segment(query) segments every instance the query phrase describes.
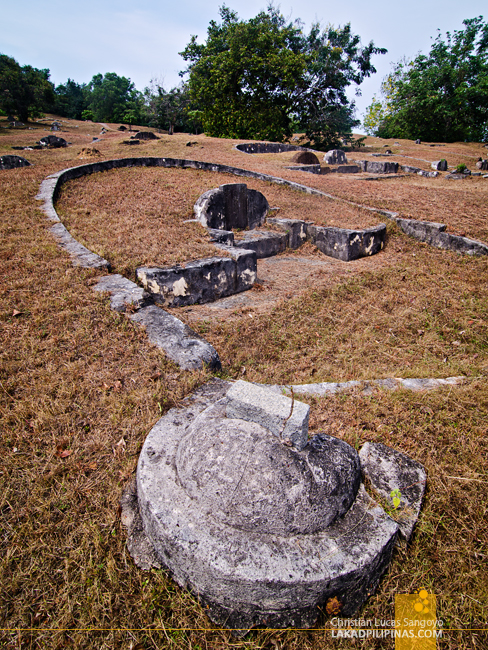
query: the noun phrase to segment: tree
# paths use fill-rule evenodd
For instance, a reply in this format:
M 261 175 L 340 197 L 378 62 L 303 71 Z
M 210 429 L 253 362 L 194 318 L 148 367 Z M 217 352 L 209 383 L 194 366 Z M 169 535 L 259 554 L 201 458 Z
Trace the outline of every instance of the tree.
M 145 97 L 146 111 L 148 117 L 149 123 L 166 130 L 171 134 L 176 131 L 191 131 L 193 128 L 195 117 L 189 109 L 190 101 L 189 93 L 187 85 L 183 84 L 168 91 L 164 89 L 162 82 L 152 79 L 150 87 L 146 88 L 144 93 Z
M 53 85 L 49 80 L 50 73 L 48 69 L 37 69 L 27 65 L 21 67 L 16 60 L 0 53 L 0 108 L 8 114 L 15 115 L 21 122 L 27 122 L 29 117 L 37 117 L 50 108 L 54 100 L 54 92 Z
M 308 36 L 303 33 L 300 20 L 289 24 L 274 6 L 270 5 L 268 10 L 247 21 L 239 20 L 237 14 L 224 6 L 220 9 L 221 23 L 210 22 L 206 44 L 198 44 L 195 35 L 181 55 L 189 64 L 187 70 L 180 74 L 190 74 L 188 83 L 193 110 L 198 110 L 205 132 L 216 137 L 257 138 L 280 141 L 291 136 L 294 126 L 300 125 L 316 146 L 326 147 L 336 142 L 338 135 L 350 135 L 352 127 L 359 123 L 354 120 L 354 103 L 348 101 L 345 90 L 352 83 L 360 84 L 363 79 L 376 71 L 371 63 L 372 54 L 387 52 L 375 47 L 372 42 L 366 47 L 361 47 L 359 37 L 352 34 L 350 25 L 337 29 L 329 25 L 323 32 L 318 24 L 313 25 Z
M 129 78 L 120 77 L 115 73 L 106 73 L 105 75 L 99 74 L 95 75 L 90 82 L 85 88 L 85 94 L 87 110 L 91 111 L 94 121 L 101 122 L 120 122 L 124 121 L 124 116 L 127 111 L 133 111 L 136 116 L 136 121 L 139 121 L 143 101 L 140 93 L 136 90 L 134 85 Z
M 78 120 L 82 119 L 82 114 L 86 107 L 86 100 L 84 90 L 85 86 L 79 84 L 69 78 L 65 85 L 60 84 L 56 87 L 55 92 L 54 112 L 58 115 Z
M 438 33 L 428 56 L 421 54 L 412 61 L 404 60 L 396 64 L 382 84 L 383 101 L 380 110 L 375 102 L 367 109 L 366 120 L 372 133 L 389 137 L 418 138 L 429 141 L 443 141 L 450 142 L 462 140 L 481 141 L 488 139 L 488 26 L 481 16 L 463 21 L 464 29 L 446 33 L 445 41 Z

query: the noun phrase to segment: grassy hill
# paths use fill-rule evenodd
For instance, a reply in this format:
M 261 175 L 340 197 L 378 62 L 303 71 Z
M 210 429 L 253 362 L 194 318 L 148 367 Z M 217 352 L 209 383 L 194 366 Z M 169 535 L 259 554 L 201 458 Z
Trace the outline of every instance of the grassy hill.
M 245 155 L 234 149 L 235 141 L 179 134 L 127 147 L 128 136 L 111 124 L 97 142 L 102 125 L 64 120 L 59 135 L 72 144 L 63 149 L 13 151 L 11 146 L 28 146 L 49 132 L 52 117 L 14 130 L 0 117 L 0 155 L 22 154 L 33 166 L 0 172 L 0 452 L 2 456 L 0 510 L 2 645 L 7 648 L 188 648 L 197 649 L 250 648 L 297 649 L 351 648 L 351 641 L 331 639 L 325 615 L 319 631 L 254 631 L 241 642 L 211 625 L 195 597 L 176 586 L 163 570 L 137 570 L 125 547 L 126 532 L 120 522 L 119 497 L 134 473 L 143 438 L 160 416 L 212 375 L 206 371 L 183 371 L 165 358 L 126 317 L 110 310 L 107 298 L 94 293 L 91 287 L 102 272 L 73 267 L 67 254 L 59 249 L 35 198 L 41 181 L 51 173 L 92 160 L 137 156 L 165 156 L 219 162 L 287 178 L 326 191 L 338 200 L 321 200 L 267 184 L 247 183 L 263 191 L 282 214 L 345 227 L 369 225 L 378 218 L 348 205 L 347 200 L 398 211 L 401 216 L 446 223 L 449 231 L 488 242 L 488 180 L 478 176 L 461 181 L 407 177 L 369 182 L 359 175 L 311 175 L 284 169 L 294 154 Z M 439 648 L 479 649 L 488 645 L 488 488 L 488 257 L 474 258 L 432 248 L 407 237 L 391 222 L 384 252 L 348 264 L 336 261 L 327 272 L 316 272 L 306 285 L 259 309 L 244 308 L 195 320 L 187 309 L 173 312 L 199 330 L 220 353 L 223 376 L 267 383 L 300 383 L 393 377 L 467 377 L 463 386 L 420 393 L 376 391 L 367 397 L 356 391 L 309 400 L 312 406 L 311 431 L 333 434 L 358 447 L 366 441 L 382 441 L 424 463 L 429 475 L 426 500 L 411 546 L 396 549 L 393 564 L 361 614 L 364 619 L 394 619 L 394 595 L 424 589 L 437 595 L 437 613 L 449 629 Z M 131 277 L 137 264 L 168 264 L 214 253 L 205 231 L 193 223 L 183 230 L 198 194 L 236 177 L 184 170 L 132 169 L 95 175 L 68 184 L 60 197 L 60 214 L 79 239 L 110 260 L 115 270 Z M 445 157 L 451 166 L 464 162 L 472 171 L 478 156 L 488 157 L 483 145 L 459 143 L 436 147 L 368 138 L 366 151 L 347 154 L 354 161 L 390 146 L 394 160 L 429 170 L 431 161 Z M 363 648 L 393 648 L 389 640 L 362 641 Z

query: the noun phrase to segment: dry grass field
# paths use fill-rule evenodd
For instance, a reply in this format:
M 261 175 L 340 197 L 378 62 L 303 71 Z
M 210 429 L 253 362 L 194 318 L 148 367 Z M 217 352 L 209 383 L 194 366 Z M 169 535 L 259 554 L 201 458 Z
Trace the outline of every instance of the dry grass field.
M 28 125 L 30 129 L 12 131 L 0 117 L 0 155 L 19 153 L 33 163 L 31 167 L 0 172 L 0 452 L 3 460 L 0 472 L 0 647 L 15 649 L 160 649 L 224 650 L 230 648 L 278 650 L 393 649 L 393 641 L 332 639 L 325 613 L 319 617 L 319 630 L 255 630 L 239 641 L 211 624 L 194 596 L 176 586 L 163 570 L 137 570 L 125 547 L 126 532 L 120 522 L 119 497 L 132 477 L 144 438 L 159 417 L 212 375 L 206 371 L 183 371 L 167 360 L 127 318 L 110 310 L 106 296 L 93 293 L 92 286 L 100 271 L 78 269 L 58 247 L 35 198 L 41 181 L 49 174 L 87 161 L 79 156 L 83 148 L 95 146 L 103 159 L 137 156 L 166 156 L 219 162 L 276 175 L 321 189 L 340 200 L 324 200 L 248 180 L 284 214 L 337 225 L 365 225 L 365 212 L 350 206 L 345 200 L 397 210 L 402 216 L 445 222 L 449 230 L 488 242 L 488 180 L 473 178 L 458 182 L 414 177 L 373 181 L 331 174 L 322 176 L 284 170 L 292 155 L 245 155 L 233 149 L 234 141 L 191 136 L 196 145 L 187 148 L 188 135 L 173 135 L 129 147 L 113 124 L 99 142 L 91 143 L 102 127 L 91 123 L 64 121 L 61 136 L 71 143 L 66 149 L 14 152 L 12 146 L 27 146 L 48 133 L 50 119 Z M 366 619 L 393 619 L 395 595 L 425 589 L 437 596 L 437 614 L 447 630 L 437 646 L 442 650 L 481 650 L 488 645 L 488 258 L 473 258 L 431 248 L 407 237 L 389 223 L 387 245 L 378 256 L 349 263 L 336 262 L 330 273 L 315 273 L 313 281 L 292 295 L 286 292 L 266 310 L 236 309 L 229 318 L 217 315 L 192 323 L 218 350 L 223 366 L 221 376 L 270 383 L 299 383 L 392 377 L 467 377 L 463 386 L 421 393 L 375 391 L 369 398 L 355 391 L 312 399 L 311 432 L 324 431 L 359 447 L 364 441 L 382 441 L 424 463 L 429 477 L 425 502 L 411 545 L 396 549 L 393 563 L 360 615 Z M 194 224 L 183 226 L 199 193 L 235 177 L 187 170 L 131 169 L 97 174 L 65 185 L 59 210 L 74 234 L 112 261 L 115 270 L 130 275 L 139 263 L 163 264 L 214 254 L 204 231 Z M 400 157 L 409 155 L 428 161 L 446 157 L 450 165 L 465 162 L 472 170 L 478 155 L 488 157 L 481 145 L 457 143 L 443 147 L 369 139 L 367 152 L 379 151 L 387 143 L 400 160 L 427 169 L 430 165 Z M 190 319 L 191 312 L 173 310 L 181 319 Z M 348 154 L 353 160 L 367 157 L 364 151 Z

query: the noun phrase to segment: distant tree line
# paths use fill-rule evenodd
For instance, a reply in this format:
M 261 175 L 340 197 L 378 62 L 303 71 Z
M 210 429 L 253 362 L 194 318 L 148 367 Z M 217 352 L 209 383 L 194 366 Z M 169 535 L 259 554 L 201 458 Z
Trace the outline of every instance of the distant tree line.
M 95 75 L 88 84 L 80 84 L 71 79 L 57 86 L 51 83 L 49 70 L 20 65 L 11 57 L 0 53 L 0 111 L 23 122 L 47 112 L 74 119 L 144 125 L 167 131 L 204 132 L 211 136 L 285 141 L 297 132 L 306 134 L 306 142 L 319 149 L 335 148 L 345 142 L 356 143 L 351 130 L 360 123 L 355 116 L 355 103 L 345 94 L 350 86 L 359 87 L 363 80 L 376 72 L 372 62 L 373 56 L 387 52 L 372 42 L 364 46 L 348 24 L 342 27 L 312 25 L 309 33 L 304 33 L 301 21 L 288 22 L 274 5 L 247 21 L 240 20 L 235 12 L 224 6 L 220 8 L 221 23 L 210 21 L 206 43 L 199 44 L 194 35 L 181 55 L 188 65 L 181 75 L 186 81 L 167 91 L 159 80 L 153 80 L 143 92 L 138 91 L 130 79 L 111 72 Z M 379 136 L 437 141 L 488 140 L 488 24 L 480 17 L 463 21 L 464 29 L 437 36 L 428 55 L 419 54 L 413 61 L 403 60 L 396 64 L 381 86 L 382 99 L 374 98 L 365 115 L 364 125 L 368 133 Z
M 162 84 L 152 81 L 150 86 L 142 92 L 138 91 L 130 79 L 111 72 L 104 74 L 96 74 L 88 84 L 80 84 L 69 78 L 65 84 L 56 86 L 49 80 L 50 74 L 48 69 L 39 70 L 30 66 L 20 66 L 15 59 L 0 53 L 0 110 L 4 115 L 11 116 L 22 122 L 27 122 L 29 118 L 35 118 L 47 112 L 72 119 L 102 122 L 144 125 L 170 131 L 192 131 L 200 127 L 190 108 L 188 90 L 185 84 L 167 91 Z
M 374 98 L 365 115 L 364 125 L 368 133 L 387 138 L 401 138 L 448 142 L 459 141 L 488 141 L 488 25 L 481 16 L 463 21 L 464 29 L 448 33 L 444 39 L 438 34 L 428 55 L 420 54 L 411 61 L 404 59 L 396 64 L 381 85 L 382 99 Z

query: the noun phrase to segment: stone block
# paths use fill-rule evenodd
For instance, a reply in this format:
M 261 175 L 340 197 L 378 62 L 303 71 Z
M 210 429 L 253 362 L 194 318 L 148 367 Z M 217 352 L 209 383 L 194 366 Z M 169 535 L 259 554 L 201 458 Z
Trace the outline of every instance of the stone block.
M 251 231 L 244 233 L 243 238 L 234 242 L 235 248 L 242 248 L 255 251 L 257 259 L 265 258 L 273 256 L 285 250 L 287 246 L 287 242 L 288 238 L 286 233 L 282 234 L 268 231 Z
M 211 228 L 207 228 L 212 242 L 223 244 L 227 244 L 232 246 L 234 242 L 234 234 L 232 231 L 222 230 Z
M 198 198 L 194 206 L 194 212 L 196 219 L 205 226 L 212 229 L 225 230 L 255 228 L 263 224 L 269 208 L 269 204 L 263 194 L 255 190 L 248 189 L 246 184 L 241 183 L 223 184 L 218 188 L 207 191 Z
M 215 257 L 189 262 L 183 267 L 179 265 L 167 268 L 154 268 L 141 267 L 136 270 L 136 277 L 153 296 L 155 301 L 167 306 L 176 307 L 198 303 L 210 302 L 235 293 L 236 275 L 236 264 L 233 259 L 226 257 Z
M 227 400 L 226 413 L 228 418 L 240 419 L 259 424 L 285 443 L 289 442 L 295 447 L 300 450 L 304 448 L 308 440 L 308 427 L 310 407 L 306 404 L 248 382 L 238 380 L 227 392 Z
M 361 170 L 360 166 L 356 165 L 342 165 L 337 168 L 337 173 L 359 173 Z
M 309 225 L 313 225 L 313 221 L 307 221 L 290 219 L 274 218 L 276 217 L 269 218 L 268 216 L 267 223 L 272 224 L 287 233 L 288 235 L 287 247 L 296 250 L 307 240 L 307 229 Z
M 236 266 L 234 293 L 241 292 L 252 288 L 257 279 L 257 256 L 254 250 L 243 249 L 232 246 L 222 245 L 217 245 L 217 248 L 226 251 L 235 262 Z
M 313 152 L 309 151 L 302 151 L 294 154 L 294 155 L 290 161 L 299 165 L 320 165 L 320 162 L 317 156 Z
M 180 320 L 154 305 L 150 305 L 129 316 L 131 320 L 145 327 L 149 340 L 164 351 L 168 357 L 184 369 L 192 370 L 207 367 L 218 370 L 222 367 L 218 354 L 214 348 Z
M 4 170 L 25 167 L 32 164 L 24 158 L 16 155 L 5 155 L 0 157 L 0 170 Z
M 443 172 L 447 171 L 448 167 L 447 162 L 445 159 L 440 159 L 442 160 L 435 161 L 431 163 L 431 168 L 437 171 L 443 171 Z
M 381 224 L 372 228 L 359 231 L 329 227 L 310 225 L 307 230 L 309 240 L 322 252 L 326 255 L 345 261 L 350 261 L 365 256 L 369 256 L 377 253 L 383 248 L 386 234 L 386 224 Z
M 93 287 L 96 292 L 108 292 L 111 296 L 111 308 L 119 312 L 125 312 L 128 307 L 138 309 L 146 305 L 149 299 L 149 295 L 138 285 L 119 274 L 112 274 L 114 275 L 105 276 L 99 279 L 98 283 Z
M 285 166 L 285 169 L 288 169 L 294 171 L 300 171 L 317 174 L 321 174 L 321 168 L 320 164 L 314 165 L 315 164 L 310 164 L 308 165 L 303 165 Z
M 258 423 L 225 417 L 229 383 L 216 380 L 200 388 L 180 405 L 166 413 L 152 429 L 143 446 L 137 467 L 137 502 L 145 533 L 155 551 L 156 561 L 168 568 L 176 581 L 199 595 L 211 620 L 242 635 L 253 626 L 312 628 L 324 603 L 333 597 L 341 602 L 341 616 L 352 616 L 376 588 L 390 561 L 399 526 L 368 496 L 360 481 L 360 462 L 356 451 L 344 442 L 319 433 L 300 451 L 284 444 Z M 154 557 L 149 555 L 147 564 L 154 564 Z
M 425 469 L 422 465 L 399 451 L 394 450 L 381 443 L 375 443 L 367 442 L 361 449 L 359 455 L 363 473 L 369 480 L 373 489 L 385 503 L 389 504 L 398 523 L 401 535 L 409 542 L 420 512 L 426 486 L 427 476 Z M 399 490 L 401 502 L 398 508 L 394 510 L 391 493 L 394 490 Z
M 248 209 L 248 194 L 247 185 L 243 183 L 230 183 L 219 186 L 219 190 L 223 192 L 224 204 L 224 211 L 226 219 L 226 229 L 231 230 L 235 228 L 243 230 L 248 227 L 248 219 L 247 215 Z
M 358 161 L 359 166 L 360 165 L 363 172 L 378 174 L 388 174 L 397 173 L 400 165 L 396 162 L 384 161 L 364 161 Z
M 422 171 L 420 168 L 408 165 L 402 165 L 400 166 L 402 170 L 403 171 L 407 173 L 413 173 L 417 174 L 418 172 Z
M 345 154 L 343 150 L 334 149 L 336 150 L 331 150 L 327 152 L 324 156 L 324 162 L 328 164 L 347 164 L 347 159 Z
M 437 171 L 426 171 L 422 170 L 416 173 L 418 174 L 418 175 L 423 177 L 430 178 L 435 178 L 439 176 L 439 172 Z
M 245 228 L 254 229 L 264 224 L 269 208 L 268 201 L 262 193 L 256 190 L 251 189 L 247 189 L 247 219 Z

